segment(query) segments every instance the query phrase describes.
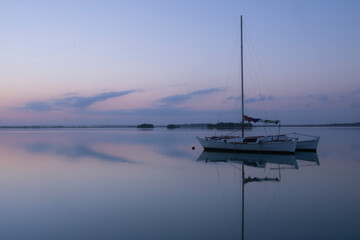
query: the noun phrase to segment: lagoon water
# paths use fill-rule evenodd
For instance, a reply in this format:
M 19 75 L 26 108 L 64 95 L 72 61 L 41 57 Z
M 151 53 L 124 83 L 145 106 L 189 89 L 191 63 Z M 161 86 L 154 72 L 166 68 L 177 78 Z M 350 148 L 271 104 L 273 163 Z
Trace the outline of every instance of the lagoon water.
M 298 154 L 294 157 L 241 155 L 245 162 L 235 160 L 238 156 L 205 155 L 194 136 L 214 134 L 214 130 L 174 129 L 157 128 L 153 130 L 125 129 L 88 129 L 0 130 L 0 166 L 0 239 L 205 239 L 360 239 L 360 128 L 282 128 L 283 132 L 298 132 L 321 136 L 317 154 Z M 246 130 L 246 134 L 263 134 L 263 129 Z M 242 170 L 243 166 L 246 182 L 242 182 Z

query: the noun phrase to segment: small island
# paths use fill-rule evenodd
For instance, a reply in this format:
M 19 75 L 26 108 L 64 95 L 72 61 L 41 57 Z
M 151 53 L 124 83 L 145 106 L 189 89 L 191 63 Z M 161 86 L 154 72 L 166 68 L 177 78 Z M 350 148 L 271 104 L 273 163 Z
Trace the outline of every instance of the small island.
M 150 129 L 154 128 L 154 126 L 155 125 L 151 124 L 143 123 L 145 124 L 141 124 L 135 127 L 139 128 L 143 128 Z
M 172 129 L 179 128 L 182 126 L 174 124 L 170 124 L 166 126 L 168 129 Z

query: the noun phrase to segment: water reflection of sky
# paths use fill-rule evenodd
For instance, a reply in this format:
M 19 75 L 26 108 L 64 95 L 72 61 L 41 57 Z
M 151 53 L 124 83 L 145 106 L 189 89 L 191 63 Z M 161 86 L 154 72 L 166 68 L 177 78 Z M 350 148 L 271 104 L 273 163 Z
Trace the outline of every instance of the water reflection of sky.
M 51 154 L 66 157 L 70 159 L 86 158 L 87 157 L 103 161 L 124 162 L 130 163 L 135 161 L 126 158 L 127 152 L 131 150 L 131 144 L 135 151 L 140 151 L 143 146 L 151 146 L 152 150 L 159 154 L 174 158 L 190 159 L 193 156 L 189 152 L 191 144 L 186 143 L 187 138 L 178 137 L 174 138 L 170 137 L 168 132 L 162 130 L 161 134 L 155 134 L 151 131 L 139 131 L 135 132 L 119 131 L 114 130 L 119 134 L 116 134 L 110 131 L 92 130 L 76 130 L 72 131 L 59 131 L 49 132 L 45 131 L 35 132 L 26 132 L 19 141 L 15 140 L 17 146 L 29 152 L 36 154 Z M 96 148 L 99 145 L 119 146 L 115 156 L 108 153 L 103 149 Z M 20 134 L 12 132 L 9 134 L 13 138 Z M 121 149 L 126 145 L 128 149 Z M 136 159 L 141 161 L 144 159 Z
M 47 153 L 64 156 L 70 159 L 76 159 L 84 157 L 89 157 L 104 161 L 119 162 L 125 162 L 129 163 L 132 161 L 119 157 L 110 155 L 106 153 L 94 150 L 90 146 L 84 145 L 72 145 L 71 147 L 51 144 L 43 142 L 38 142 L 40 143 L 30 144 L 25 147 L 26 150 L 33 153 Z
M 105 130 L 93 130 L 4 131 L 0 132 L 0 209 L 2 213 L 0 220 L 0 239 L 177 239 L 239 239 L 241 235 L 241 161 L 198 161 L 202 151 L 194 136 L 207 134 L 202 130 L 182 130 L 168 131 L 164 129 L 149 131 L 139 131 L 135 129 Z M 245 239 L 307 239 L 311 238 L 324 239 L 359 238 L 359 233 L 353 230 L 359 227 L 360 208 L 358 204 L 360 200 L 359 154 L 358 129 L 305 129 L 300 132 L 311 133 L 321 136 L 318 154 L 301 153 L 291 157 L 246 157 L 245 173 L 246 177 L 266 178 L 280 178 L 280 181 L 256 181 L 245 185 Z

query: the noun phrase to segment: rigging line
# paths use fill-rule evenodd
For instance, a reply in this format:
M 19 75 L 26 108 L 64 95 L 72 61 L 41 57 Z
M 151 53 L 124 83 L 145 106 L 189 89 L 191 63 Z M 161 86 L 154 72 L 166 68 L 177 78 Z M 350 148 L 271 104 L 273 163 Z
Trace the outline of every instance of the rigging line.
M 249 74 L 251 74 L 251 75 L 255 81 L 252 81 L 256 83 L 257 89 L 257 94 L 260 95 L 261 91 L 262 93 L 260 82 L 258 75 L 256 71 L 256 68 L 254 63 L 253 56 L 251 53 L 251 51 L 250 50 L 247 56 L 248 60 L 246 63 L 247 67 L 249 70 Z M 247 42 L 249 41 L 247 37 L 245 37 L 245 38 Z M 263 102 L 261 101 L 260 101 L 261 103 Z M 250 45 L 249 43 L 248 45 Z
M 225 79 L 226 84 L 225 85 L 226 90 L 229 86 L 230 76 L 233 70 L 233 66 L 235 61 L 235 57 L 238 51 L 237 50 L 239 43 L 240 33 L 239 35 L 240 30 L 237 30 L 236 38 L 232 53 L 233 53 L 232 56 L 230 65 L 228 73 L 226 78 Z M 221 109 L 219 109 L 217 116 L 217 122 L 221 121 L 220 120 L 220 114 L 221 110 L 223 110 L 224 105 L 226 101 L 225 100 L 225 92 L 224 90 L 222 97 L 221 105 Z
M 253 75 L 257 88 L 257 95 L 260 96 L 263 91 L 260 83 L 260 79 L 258 76 L 256 69 L 255 62 L 253 54 L 254 50 L 253 49 L 253 44 L 249 38 L 248 34 L 247 34 L 246 33 L 245 38 L 246 42 L 248 43 L 247 45 L 249 46 L 248 57 L 249 61 L 247 61 L 247 64 L 249 71 L 250 74 L 254 74 Z M 265 115 L 265 118 L 268 118 L 264 102 L 260 98 L 260 101 L 258 101 L 262 107 L 262 109 Z M 246 32 L 248 33 L 248 31 L 246 27 Z M 251 66 L 250 68 L 250 64 L 251 62 Z
M 254 51 L 249 51 L 248 58 L 251 61 L 247 61 L 246 64 L 246 65 L 249 70 L 249 74 L 252 74 L 256 84 L 257 88 L 257 97 L 258 95 L 260 99 L 259 99 L 254 103 L 258 102 L 256 103 L 260 104 L 260 108 L 265 116 L 265 119 L 269 119 L 267 108 L 265 105 L 266 95 L 264 100 L 260 98 L 262 96 L 261 92 L 263 92 L 262 89 L 260 82 L 259 77 L 256 70 L 255 62 L 253 58 L 253 55 L 249 53 L 251 53 L 255 51 L 253 50 Z M 245 40 L 250 43 L 248 44 L 250 47 L 249 49 L 251 50 L 253 44 L 251 42 L 247 36 L 245 34 Z M 266 127 L 266 125 L 262 126 L 264 127 L 265 135 L 268 135 Z M 250 66 L 250 62 L 251 64 L 253 66 Z
M 261 194 L 261 197 L 257 199 L 258 205 L 261 206 L 265 207 L 265 204 L 263 204 L 265 197 L 266 193 L 268 190 L 269 184 L 268 182 L 264 182 L 264 185 L 263 190 Z M 259 210 L 255 218 L 255 225 L 258 226 L 260 225 L 262 221 L 260 220 L 262 219 L 260 213 L 262 212 L 260 211 Z M 261 231 L 257 231 L 259 230 L 257 227 L 256 232 L 257 230 L 256 234 L 258 235 L 257 239 L 262 239 L 261 237 L 263 229 L 263 227 Z M 267 169 L 265 166 L 264 170 L 264 174 L 265 176 L 267 175 L 266 173 Z
M 277 195 L 277 194 L 279 187 L 280 184 L 276 184 L 275 190 L 271 197 L 269 204 L 269 206 L 267 210 L 263 219 L 263 223 L 261 227 L 261 231 L 259 231 L 260 235 L 260 239 L 264 238 L 263 237 L 263 235 L 262 237 L 264 231 L 265 225 L 267 221 L 270 214 L 270 211 L 274 201 L 275 195 Z
M 314 138 L 317 138 L 317 136 L 304 134 L 294 132 L 292 133 L 287 133 L 283 135 L 300 135 Z
M 279 172 L 279 178 L 281 181 L 281 173 L 280 168 L 280 164 L 278 164 Z
M 258 229 L 257 228 L 259 220 L 261 211 L 256 211 L 253 215 L 254 217 L 250 220 L 252 221 L 248 221 L 251 228 L 250 227 L 248 228 L 248 232 L 251 236 L 255 236 L 257 232 Z M 253 201 L 254 206 L 262 206 L 262 204 L 260 200 L 260 197 L 258 196 L 259 192 L 257 191 L 255 192 L 257 193 L 252 199 L 252 203 Z M 260 185 L 259 185 L 260 187 L 262 186 Z
M 236 177 L 237 179 L 236 169 L 237 168 L 233 168 L 234 172 L 235 186 L 236 187 L 237 180 Z
M 263 127 L 264 127 L 265 135 L 267 136 L 268 135 L 267 132 L 266 124 L 264 124 Z
M 233 164 L 229 162 L 225 162 L 227 163 L 231 166 L 239 170 L 242 170 L 240 168 Z
M 252 44 L 252 47 L 254 52 L 255 58 L 257 61 L 259 66 L 260 72 L 264 80 L 265 86 L 266 87 L 268 92 L 270 93 L 270 90 L 267 82 L 266 79 L 265 75 L 261 66 L 259 58 L 251 37 L 250 33 L 249 32 L 246 27 L 247 34 L 249 39 Z M 275 113 L 275 115 L 278 119 L 279 117 L 279 116 L 273 100 L 271 97 L 270 99 L 269 99 L 273 106 Z M 275 89 L 278 87 L 276 86 L 274 86 Z M 273 85 L 277 84 L 275 83 L 273 83 Z
M 233 237 L 234 237 L 233 227 L 232 229 L 231 225 L 231 221 L 230 219 L 228 207 L 226 203 L 224 191 L 220 180 L 220 173 L 218 168 L 216 165 L 217 174 L 218 178 L 218 182 L 220 187 L 222 199 L 225 207 L 225 209 L 227 220 L 229 224 L 225 224 L 228 226 L 229 226 L 230 232 Z
M 228 136 L 238 131 L 241 131 L 241 129 L 237 129 L 225 135 L 226 136 Z
M 279 169 L 293 170 L 298 170 L 294 167 L 282 167 Z M 270 168 L 270 170 L 278 170 L 278 168 Z
M 238 168 L 233 167 L 235 168 L 233 168 L 234 172 L 234 178 L 235 182 L 234 183 L 235 189 L 235 193 L 239 190 L 241 189 L 242 183 L 242 179 L 240 171 L 242 171 Z M 236 206 L 241 206 L 242 202 L 242 195 L 241 191 L 237 192 L 239 193 L 239 198 L 237 202 L 238 205 Z M 241 214 L 239 216 L 240 220 L 239 218 L 240 223 L 242 221 L 241 217 L 242 211 L 242 209 L 240 210 Z M 237 174 L 237 170 L 239 170 L 239 174 Z M 239 176 L 239 180 L 238 181 L 237 176 Z M 235 195 L 236 197 L 236 194 Z
M 319 166 L 316 164 L 305 164 L 303 165 L 298 166 L 300 167 L 310 167 Z
M 273 97 L 271 97 L 269 88 L 259 60 L 255 47 L 251 38 L 251 36 L 247 28 L 245 29 L 247 33 L 245 37 L 249 44 L 249 49 L 252 50 L 249 55 L 249 59 L 252 60 L 252 69 L 254 76 L 255 81 L 257 85 L 258 92 L 258 96 L 262 96 L 263 99 L 260 98 L 259 101 L 262 108 L 262 111 L 265 116 L 266 119 L 272 119 L 269 115 L 269 108 L 265 104 L 268 100 L 272 106 L 273 111 L 270 111 L 275 113 L 275 118 L 279 118 L 274 102 Z M 268 125 L 263 125 L 266 135 L 268 134 L 267 130 L 269 130 L 271 134 L 276 134 L 272 128 L 270 129 L 272 130 L 267 129 Z M 257 72 L 257 71 L 258 67 L 260 70 L 261 75 L 260 78 Z M 266 91 L 262 91 L 262 85 L 265 85 L 266 89 Z M 262 81 L 266 84 L 260 84 L 260 79 L 262 79 Z M 262 94 L 260 93 L 267 92 L 268 96 Z
M 250 63 L 246 63 L 247 67 L 248 65 L 248 69 L 252 69 L 253 70 L 249 72 L 252 73 L 254 77 L 258 92 L 257 94 L 259 97 L 258 101 L 257 99 L 258 105 L 259 103 L 261 107 L 260 107 L 265 117 L 265 119 L 271 119 L 271 118 L 268 113 L 269 113 L 268 108 L 265 104 L 266 100 L 267 102 L 267 97 L 264 95 L 260 93 L 263 92 L 260 82 L 260 78 L 256 70 L 258 68 L 255 66 L 255 62 L 257 62 L 252 58 L 254 58 L 252 54 L 249 54 L 249 58 L 252 65 L 251 68 L 249 64 Z M 253 46 L 254 45 L 249 38 L 247 36 L 246 39 L 249 42 L 251 42 L 249 45 L 250 47 L 251 53 L 255 53 L 255 50 Z M 268 135 L 268 124 L 267 126 L 266 123 L 262 125 L 263 129 L 264 127 L 265 135 Z M 272 98 L 270 98 L 270 100 L 273 104 Z M 261 97 L 263 98 L 265 99 L 261 99 Z M 272 132 L 271 129 L 270 132 Z

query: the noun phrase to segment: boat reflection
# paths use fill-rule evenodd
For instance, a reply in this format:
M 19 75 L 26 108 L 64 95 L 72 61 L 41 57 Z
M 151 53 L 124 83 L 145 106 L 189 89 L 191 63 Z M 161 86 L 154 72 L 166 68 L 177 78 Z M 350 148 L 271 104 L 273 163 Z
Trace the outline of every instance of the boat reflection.
M 312 162 L 316 164 L 316 165 L 320 165 L 319 159 L 317 153 L 315 152 L 310 152 L 298 151 L 294 153 L 297 160 L 304 160 L 302 161 Z
M 245 165 L 262 168 L 265 168 L 267 163 L 271 163 L 275 164 L 291 166 L 298 170 L 298 167 L 295 155 L 270 154 L 265 154 L 245 153 L 223 152 L 217 152 L 203 151 L 199 157 L 198 156 L 198 161 L 213 162 L 241 162 L 245 164 Z
M 316 152 L 296 152 L 295 155 L 264 154 L 245 153 L 223 152 L 219 152 L 203 151 L 199 157 L 198 157 L 197 161 L 203 161 L 206 163 L 229 163 L 241 171 L 242 180 L 241 181 L 242 201 L 241 234 L 241 239 L 244 240 L 245 238 L 245 195 L 244 189 L 245 185 L 254 182 L 280 182 L 281 178 L 280 169 L 298 169 L 297 160 L 302 160 L 316 163 L 316 165 L 320 165 L 319 160 Z M 265 168 L 267 164 L 276 164 L 279 166 L 275 168 L 270 168 L 270 170 L 278 170 L 279 172 L 278 177 L 270 177 L 266 176 L 260 177 L 245 176 L 245 166 L 260 168 Z M 236 166 L 237 164 L 241 164 L 241 167 Z

